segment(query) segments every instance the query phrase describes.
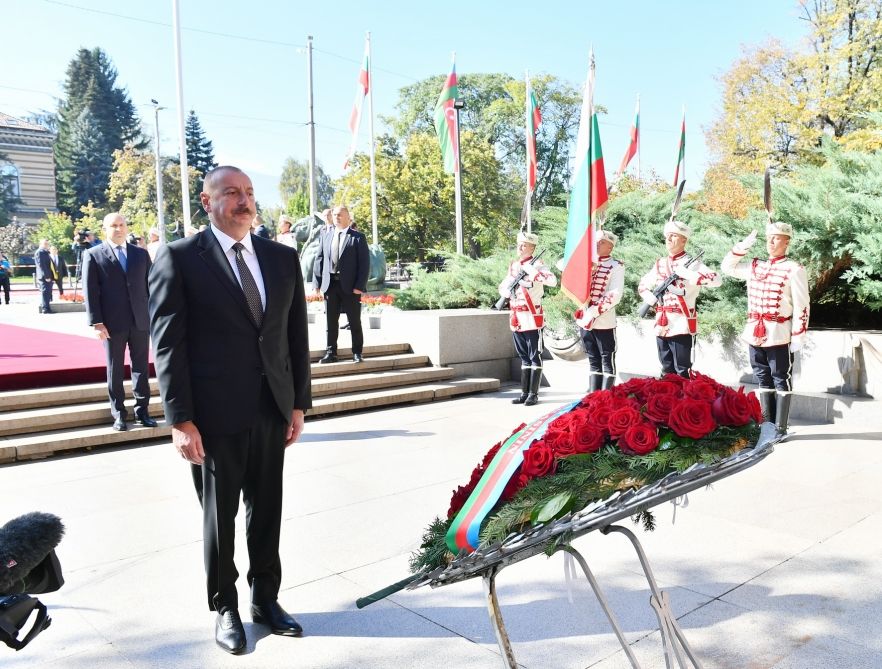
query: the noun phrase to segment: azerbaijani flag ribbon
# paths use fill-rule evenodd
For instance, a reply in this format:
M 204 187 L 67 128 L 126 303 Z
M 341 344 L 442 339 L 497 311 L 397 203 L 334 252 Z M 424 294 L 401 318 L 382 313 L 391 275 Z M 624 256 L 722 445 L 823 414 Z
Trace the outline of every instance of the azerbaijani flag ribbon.
M 435 127 L 439 140 L 445 172 L 453 174 L 459 170 L 459 162 L 458 158 L 459 150 L 457 139 L 454 102 L 458 96 L 457 76 L 454 63 L 450 73 L 447 78 L 434 110 L 434 117 Z
M 475 550 L 480 542 L 479 534 L 481 525 L 499 500 L 505 487 L 523 461 L 523 452 L 537 439 L 542 437 L 553 420 L 577 406 L 579 401 L 558 408 L 517 432 L 504 442 L 489 465 L 475 488 L 453 521 L 446 535 L 446 542 L 450 550 L 455 554 L 464 549 L 470 552 Z
M 639 95 L 636 106 L 634 123 L 630 130 L 630 142 L 617 173 L 619 175 L 623 174 L 630 162 L 637 153 L 639 141 Z
M 349 128 L 352 135 L 350 147 L 343 166 L 344 171 L 348 168 L 355 153 L 364 99 L 368 94 L 371 85 L 370 78 L 369 46 L 366 41 L 363 63 L 359 74 L 355 99 L 349 122 Z
M 681 132 L 679 144 L 678 160 L 675 172 L 673 186 L 677 188 L 681 180 L 685 179 L 685 145 L 686 141 L 685 128 L 685 108 L 684 106 L 681 127 Z
M 527 79 L 526 98 L 527 103 L 526 124 L 526 140 L 528 175 L 528 187 L 530 192 L 534 191 L 537 179 L 537 157 L 536 138 L 537 132 L 542 120 L 540 109 L 534 93 L 530 85 L 529 79 Z
M 588 300 L 592 265 L 596 253 L 594 234 L 596 218 L 607 202 L 607 190 L 598 121 L 593 105 L 595 70 L 594 54 L 592 50 L 588 77 L 582 106 L 575 158 L 574 174 L 571 190 L 561 283 L 562 291 L 580 307 Z

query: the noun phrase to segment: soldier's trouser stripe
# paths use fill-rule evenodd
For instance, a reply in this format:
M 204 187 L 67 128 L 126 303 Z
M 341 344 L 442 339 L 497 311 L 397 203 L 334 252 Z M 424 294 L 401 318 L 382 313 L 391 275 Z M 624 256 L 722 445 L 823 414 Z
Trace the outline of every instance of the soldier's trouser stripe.
M 616 364 L 615 360 L 617 347 L 616 328 L 584 330 L 580 328 L 580 334 L 584 350 L 588 356 L 591 373 L 602 373 L 606 376 L 616 376 Z
M 773 389 L 783 392 L 788 392 L 792 390 L 792 369 L 793 357 L 788 343 L 774 346 L 765 347 L 749 346 L 749 359 L 757 382 L 761 389 Z

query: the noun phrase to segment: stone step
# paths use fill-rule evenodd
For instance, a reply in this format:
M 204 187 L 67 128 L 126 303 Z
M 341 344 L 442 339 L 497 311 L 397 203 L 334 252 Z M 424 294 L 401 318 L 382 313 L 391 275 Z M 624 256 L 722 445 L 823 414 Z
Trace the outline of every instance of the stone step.
M 88 449 L 104 446 L 115 446 L 169 436 L 170 428 L 162 420 L 156 428 L 131 427 L 127 432 L 114 432 L 109 425 L 106 403 L 100 403 L 104 425 L 75 427 L 7 437 L 0 439 L 0 463 L 43 458 L 66 451 Z M 444 400 L 464 394 L 499 390 L 499 380 L 494 378 L 461 378 L 386 389 L 375 389 L 317 398 L 314 402 L 314 406 L 307 414 L 307 419 L 327 416 L 339 412 L 363 410 L 413 402 L 424 402 Z
M 8 391 L 0 392 L 0 421 L 5 420 L 5 412 L 54 406 L 64 404 L 77 404 L 107 400 L 107 386 L 103 383 L 61 386 L 49 388 Z M 428 356 L 409 353 L 393 353 L 372 350 L 368 353 L 367 347 L 366 352 L 370 356 L 357 366 L 350 361 L 326 364 L 311 363 L 312 381 L 328 377 L 404 369 L 424 367 L 430 364 Z M 157 395 L 159 391 L 158 382 L 155 378 L 150 378 L 150 390 L 152 395 Z M 125 385 L 127 396 L 131 397 L 131 382 L 126 380 Z
M 312 393 L 314 399 L 335 395 L 378 389 L 384 389 L 421 384 L 452 379 L 455 375 L 455 370 L 450 368 L 434 367 L 420 367 L 411 369 L 392 369 L 367 373 L 361 371 L 347 375 L 331 376 L 326 378 L 312 379 Z

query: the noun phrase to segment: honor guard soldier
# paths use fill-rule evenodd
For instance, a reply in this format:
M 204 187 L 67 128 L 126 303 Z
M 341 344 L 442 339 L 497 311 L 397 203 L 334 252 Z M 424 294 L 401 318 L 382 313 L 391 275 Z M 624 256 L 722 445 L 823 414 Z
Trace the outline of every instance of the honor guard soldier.
M 766 420 L 775 422 L 778 435 L 783 436 L 787 432 L 792 389 L 791 374 L 794 353 L 803 347 L 808 326 L 810 308 L 808 282 L 805 270 L 798 262 L 785 257 L 792 238 L 792 226 L 786 223 L 772 221 L 771 208 L 771 191 L 767 170 L 766 177 L 766 206 L 769 216 L 769 222 L 766 227 L 766 246 L 768 261 L 753 257 L 747 262 L 746 254 L 756 240 L 757 234 L 755 230 L 731 250 L 724 259 L 721 268 L 724 273 L 747 282 L 748 318 L 742 337 L 748 343 L 750 362 L 759 387 L 757 394 Z
M 664 227 L 664 237 L 668 255 L 657 260 L 650 271 L 641 278 L 638 287 L 638 293 L 645 303 L 656 308 L 655 332 L 659 358 L 663 374 L 675 373 L 688 378 L 692 363 L 692 351 L 697 330 L 697 318 L 696 301 L 702 287 L 718 288 L 722 282 L 722 276 L 701 263 L 698 256 L 690 257 L 684 250 L 691 233 L 690 227 L 676 218 L 685 182 L 681 182 L 670 219 Z
M 616 306 L 621 299 L 624 288 L 624 264 L 610 256 L 618 239 L 614 233 L 607 231 L 601 231 L 596 243 L 598 259 L 593 267 L 588 301 L 575 314 L 576 323 L 580 329 L 580 334 L 584 349 L 588 356 L 590 368 L 589 385 L 588 392 L 610 388 L 615 384 L 616 372 L 615 357 L 617 345 L 616 338 Z
M 542 377 L 542 345 L 541 330 L 544 325 L 544 315 L 541 303 L 545 286 L 556 286 L 557 278 L 538 257 L 533 257 L 538 241 L 537 234 L 522 232 L 517 236 L 517 248 L 518 258 L 510 264 L 508 273 L 499 286 L 499 295 L 509 299 L 510 321 L 514 345 L 521 362 L 521 394 L 511 403 L 532 406 L 538 402 L 538 393 Z

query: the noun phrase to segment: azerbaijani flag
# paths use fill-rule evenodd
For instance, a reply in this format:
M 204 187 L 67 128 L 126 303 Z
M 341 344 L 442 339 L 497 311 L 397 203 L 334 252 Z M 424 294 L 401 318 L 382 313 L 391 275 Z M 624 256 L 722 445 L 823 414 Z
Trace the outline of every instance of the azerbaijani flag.
M 526 144 L 527 158 L 528 188 L 531 193 L 535 190 L 537 178 L 537 159 L 536 138 L 537 132 L 542 120 L 540 109 L 534 93 L 530 85 L 529 78 L 526 79 Z
M 364 99 L 368 94 L 370 87 L 369 45 L 366 41 L 363 63 L 359 74 L 355 99 L 354 104 L 349 121 L 349 127 L 352 137 L 349 150 L 343 166 L 344 170 L 348 168 L 355 153 Z
M 607 202 L 607 190 L 597 115 L 593 107 L 595 68 L 594 54 L 592 49 L 589 71 L 584 94 L 575 157 L 574 173 L 571 190 L 561 284 L 563 292 L 580 306 L 588 300 L 592 265 L 596 253 L 594 233 L 596 218 Z
M 681 134 L 679 143 L 678 160 L 675 172 L 673 184 L 675 188 L 679 185 L 680 181 L 685 179 L 685 145 L 686 141 L 685 128 L 685 107 L 684 105 L 681 127 Z
M 455 61 L 447 78 L 434 110 L 434 117 L 435 127 L 439 140 L 445 172 L 453 174 L 459 170 L 459 151 L 456 128 L 456 111 L 454 107 L 455 100 L 458 96 L 458 90 Z
M 640 114 L 639 105 L 639 95 L 638 97 L 636 107 L 634 123 L 630 131 L 630 142 L 617 173 L 619 175 L 624 173 L 628 165 L 638 151 L 639 141 L 639 118 Z

